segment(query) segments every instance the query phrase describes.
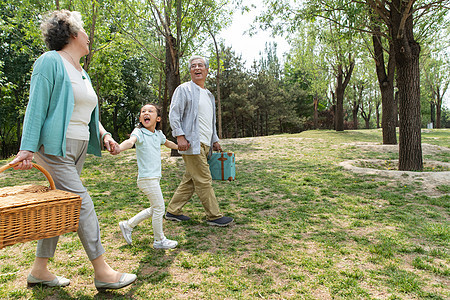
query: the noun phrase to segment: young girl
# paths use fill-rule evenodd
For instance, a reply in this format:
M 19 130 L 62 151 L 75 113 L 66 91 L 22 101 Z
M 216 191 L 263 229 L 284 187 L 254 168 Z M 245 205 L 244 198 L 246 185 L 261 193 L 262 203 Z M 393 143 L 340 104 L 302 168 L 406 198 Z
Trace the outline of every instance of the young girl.
M 152 104 L 146 104 L 141 108 L 139 118 L 140 124 L 134 129 L 129 138 L 120 144 L 120 152 L 129 149 L 136 144 L 136 152 L 138 167 L 138 175 L 137 184 L 140 190 L 148 197 L 151 202 L 151 207 L 143 210 L 129 220 L 120 222 L 119 225 L 125 239 L 128 244 L 132 244 L 132 239 L 131 235 L 134 227 L 144 220 L 152 217 L 152 221 L 154 236 L 154 248 L 161 249 L 171 249 L 177 246 L 177 241 L 170 240 L 165 237 L 163 233 L 163 217 L 165 210 L 165 205 L 160 186 L 161 170 L 161 156 L 160 145 L 163 144 L 167 147 L 173 149 L 179 149 L 176 144 L 166 139 L 165 135 L 159 129 L 161 118 L 160 108 L 156 105 Z

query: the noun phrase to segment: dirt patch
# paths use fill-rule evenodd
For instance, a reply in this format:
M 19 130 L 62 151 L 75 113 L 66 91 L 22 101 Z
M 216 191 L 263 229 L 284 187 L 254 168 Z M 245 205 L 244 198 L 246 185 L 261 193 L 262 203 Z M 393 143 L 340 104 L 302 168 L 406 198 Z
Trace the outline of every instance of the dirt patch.
M 383 153 L 398 153 L 399 145 L 385 145 L 377 143 L 371 142 L 357 142 L 353 143 L 346 143 L 342 145 L 355 146 L 365 150 Z M 422 143 L 422 155 L 434 155 L 445 152 L 450 152 L 450 148 L 430 144 Z
M 390 178 L 399 182 L 407 184 L 419 181 L 422 183 L 423 190 L 430 196 L 439 196 L 444 193 L 436 189 L 437 187 L 443 185 L 450 185 L 450 171 L 423 172 L 390 170 L 377 169 L 373 168 L 359 167 L 357 166 L 363 162 L 382 166 L 385 161 L 377 159 L 362 159 L 360 160 L 347 160 L 338 164 L 345 169 L 360 174 L 370 174 L 377 175 L 381 177 Z M 383 145 L 372 143 L 352 143 L 351 145 L 363 148 L 372 151 L 385 153 L 390 152 L 398 152 L 398 145 Z M 435 145 L 423 144 L 422 149 L 424 155 L 434 155 L 446 152 L 450 152 L 450 148 Z M 450 168 L 450 163 L 428 160 L 424 160 L 424 164 L 439 166 L 447 170 Z

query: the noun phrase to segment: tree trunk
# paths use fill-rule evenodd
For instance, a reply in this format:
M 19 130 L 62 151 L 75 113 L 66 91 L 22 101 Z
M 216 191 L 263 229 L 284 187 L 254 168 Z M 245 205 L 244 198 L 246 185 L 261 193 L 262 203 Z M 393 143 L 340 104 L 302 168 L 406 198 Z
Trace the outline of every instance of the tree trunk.
M 163 82 L 165 86 L 165 78 L 163 78 L 163 71 L 162 69 L 159 73 L 158 90 L 158 105 L 162 105 L 163 103 L 163 92 L 162 94 L 163 88 Z M 162 128 L 163 132 L 166 133 L 165 128 Z M 166 88 L 163 90 L 166 91 Z
M 179 86 L 181 82 L 179 68 L 179 54 L 178 49 L 174 46 L 178 44 L 176 44 L 176 39 L 172 36 L 166 37 L 166 56 L 165 60 L 166 72 L 166 79 L 167 95 L 163 98 L 162 112 L 162 117 L 161 124 L 163 128 L 168 128 L 168 116 L 170 101 L 175 90 Z M 171 156 L 181 156 L 177 150 L 171 149 Z M 175 142 L 175 138 L 170 135 L 170 140 Z
M 269 128 L 268 113 L 269 112 L 265 111 L 265 135 L 268 136 L 269 134 Z
M 363 106 L 363 102 L 361 105 L 361 115 L 365 122 L 365 127 L 366 129 L 370 129 L 370 125 L 371 109 L 371 105 L 369 101 L 368 108 L 368 112 L 366 113 Z
M 339 64 L 338 67 L 336 79 L 337 79 L 336 94 L 336 108 L 335 121 L 336 131 L 344 131 L 344 115 L 343 104 L 345 88 L 346 88 L 350 80 L 354 66 L 354 62 L 350 57 L 349 62 L 349 68 L 345 75 L 341 64 Z
M 314 109 L 314 128 L 317 129 L 318 129 L 318 107 L 319 99 L 317 95 L 318 94 L 316 94 L 313 99 Z
M 336 104 L 335 121 L 335 125 L 336 131 L 344 131 L 343 112 L 343 106 L 344 90 L 345 90 L 343 86 L 343 76 L 342 65 L 338 65 L 338 72 L 336 80 L 337 80 L 336 91 Z
M 223 136 L 222 129 L 222 120 L 221 99 L 220 80 L 221 74 L 220 57 L 219 50 L 215 36 L 210 29 L 209 32 L 212 37 L 214 43 L 216 55 L 217 64 L 216 85 L 217 86 L 216 91 L 217 95 L 216 99 L 217 113 L 217 124 L 218 128 L 217 131 L 219 139 L 222 139 L 222 134 Z
M 436 124 L 435 128 L 441 128 L 441 106 L 437 106 L 436 109 Z
M 399 117 L 400 121 L 399 136 L 399 170 L 410 171 L 421 171 L 423 167 L 421 140 L 420 87 L 420 70 L 419 63 L 420 45 L 414 40 L 413 31 L 413 19 L 411 11 L 412 0 L 406 2 L 401 0 L 394 0 L 391 7 L 392 33 L 394 41 L 395 57 L 397 73 L 397 83 L 399 95 Z
M 353 125 L 353 129 L 358 129 L 358 116 L 357 116 L 359 109 L 359 103 L 356 101 L 354 101 L 352 112 Z
M 444 94 L 442 94 L 442 96 L 438 93 L 436 109 L 436 124 L 435 128 L 441 128 L 441 115 L 442 99 Z
M 93 48 L 95 33 L 95 29 L 97 16 L 98 10 L 96 1 L 92 1 L 92 21 L 91 26 L 89 32 L 89 54 L 84 57 L 84 63 L 83 67 L 86 72 L 88 72 L 92 58 L 94 54 Z
M 162 103 L 161 108 L 161 129 L 166 136 L 169 136 L 170 130 L 170 129 L 168 125 L 168 120 L 169 100 L 168 93 L 167 80 L 164 80 L 164 92 L 162 98 L 160 99 L 160 103 Z
M 432 101 L 430 101 L 430 120 L 433 125 L 434 127 L 435 125 L 435 116 L 434 111 L 435 103 Z
M 332 99 L 332 105 L 330 111 L 333 118 L 333 123 L 332 121 L 333 129 L 336 130 L 336 93 L 333 91 L 331 91 Z
M 398 127 L 399 127 L 399 115 L 398 111 L 399 103 L 398 91 L 397 90 L 394 94 L 394 106 L 395 114 L 394 112 L 395 120 L 395 126 Z
M 239 126 L 238 121 L 236 115 L 235 109 L 233 107 L 232 114 L 234 122 L 234 132 L 235 138 L 238 138 L 239 132 Z M 243 121 L 242 123 L 244 123 Z M 241 127 L 243 127 L 242 125 Z
M 379 108 L 380 104 L 381 103 L 377 102 L 376 107 L 376 127 L 377 129 L 380 128 L 380 113 Z M 395 131 L 395 128 L 394 129 Z
M 384 58 L 383 47 L 381 41 L 381 30 L 379 26 L 373 26 L 373 31 L 377 33 L 372 36 L 374 50 L 376 70 L 379 85 L 382 98 L 382 121 L 381 121 L 383 140 L 383 144 L 389 144 L 393 145 L 397 144 L 396 129 L 396 109 L 394 109 L 395 102 L 394 99 L 394 86 L 395 64 L 394 46 L 391 44 L 389 50 L 389 56 L 387 70 L 386 69 Z
M 260 120 L 259 113 L 259 109 L 257 109 L 256 112 L 256 117 L 255 115 L 256 120 L 255 127 L 255 132 L 256 130 L 255 136 L 259 136 L 259 132 L 260 126 L 259 124 Z
M 179 54 L 178 50 L 172 46 L 176 45 L 176 39 L 171 35 L 166 41 L 166 74 L 167 90 L 168 96 L 163 102 L 163 117 L 162 119 L 167 121 L 167 117 L 168 113 L 169 103 L 175 90 L 180 84 L 181 82 L 179 68 Z M 168 39 L 172 40 L 169 43 Z

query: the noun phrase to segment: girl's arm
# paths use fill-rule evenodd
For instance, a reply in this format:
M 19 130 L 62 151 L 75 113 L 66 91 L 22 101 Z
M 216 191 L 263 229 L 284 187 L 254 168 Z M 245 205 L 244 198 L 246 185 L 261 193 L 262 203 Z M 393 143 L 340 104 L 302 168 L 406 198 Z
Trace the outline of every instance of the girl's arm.
M 179 150 L 178 149 L 178 145 L 171 141 L 167 139 L 166 138 L 166 142 L 163 144 L 167 147 L 171 149 Z
M 137 140 L 137 137 L 133 135 L 130 138 L 122 142 L 119 146 L 121 152 L 125 150 L 129 149 L 133 147 Z

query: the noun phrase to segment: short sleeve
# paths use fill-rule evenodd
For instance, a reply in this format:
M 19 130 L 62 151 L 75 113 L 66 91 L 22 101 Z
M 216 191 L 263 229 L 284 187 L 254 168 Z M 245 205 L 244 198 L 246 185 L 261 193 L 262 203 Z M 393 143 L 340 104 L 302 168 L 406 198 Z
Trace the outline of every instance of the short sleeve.
M 160 142 L 161 146 L 163 143 L 164 145 L 166 141 L 166 137 L 161 130 L 156 131 L 158 132 L 158 136 L 160 137 Z
M 139 128 L 135 128 L 131 134 L 131 136 L 133 135 L 137 137 L 137 143 L 142 143 L 143 139 L 143 135 L 141 130 Z

